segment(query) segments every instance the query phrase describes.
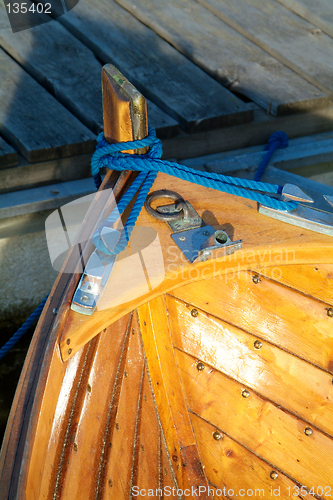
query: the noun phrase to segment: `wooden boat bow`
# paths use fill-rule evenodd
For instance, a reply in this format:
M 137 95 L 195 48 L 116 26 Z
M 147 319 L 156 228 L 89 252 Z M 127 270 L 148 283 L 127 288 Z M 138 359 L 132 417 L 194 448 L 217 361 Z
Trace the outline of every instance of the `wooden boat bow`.
M 197 212 L 205 224 L 226 232 L 232 241 L 243 240 L 242 247 L 229 254 L 212 249 L 207 260 L 188 261 L 172 239 L 169 225 L 142 210 L 136 225 L 155 235 L 139 255 L 126 249 L 110 279 L 109 290 L 92 316 L 83 316 L 69 308 L 80 277 L 79 266 L 73 251 L 64 264 L 72 263 L 77 271 L 72 275 L 60 273 L 38 324 L 24 367 L 8 424 L 0 459 L 0 481 L 3 499 L 128 499 L 149 496 L 155 498 L 231 498 L 254 496 L 254 490 L 286 499 L 297 493 L 323 499 L 332 487 L 331 471 L 333 467 L 333 343 L 332 334 L 333 308 L 333 255 L 330 237 L 268 218 L 258 213 L 256 203 L 159 173 L 150 192 L 166 189 L 179 193 Z M 109 67 L 103 75 L 106 138 L 111 141 L 129 140 L 145 133 L 146 125 L 134 128 L 129 102 L 119 88 L 128 82 L 118 75 L 118 87 L 115 83 L 113 69 Z M 101 211 L 106 218 L 113 205 L 99 201 L 102 191 L 112 186 L 117 201 L 133 179 L 133 173 L 108 173 L 85 219 L 81 233 L 87 242 L 82 251 L 85 259 L 92 249 L 89 238 L 99 224 Z M 132 258 L 139 258 L 141 274 L 149 283 L 136 280 Z M 110 108 L 118 118 L 111 123 Z M 138 109 L 144 118 L 144 107 L 142 103 Z M 160 256 L 163 266 L 158 265 L 156 254 Z

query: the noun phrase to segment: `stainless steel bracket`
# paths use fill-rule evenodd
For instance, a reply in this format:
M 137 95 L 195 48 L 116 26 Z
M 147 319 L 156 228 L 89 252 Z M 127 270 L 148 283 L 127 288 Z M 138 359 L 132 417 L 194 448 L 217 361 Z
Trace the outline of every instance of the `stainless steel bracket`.
M 290 224 L 331 236 L 333 236 L 333 216 L 332 212 L 326 212 L 309 206 L 309 203 L 313 203 L 313 199 L 308 196 L 296 186 L 287 183 L 283 188 L 280 200 L 287 202 L 293 200 L 299 201 L 299 205 L 294 209 L 290 211 L 286 210 L 281 210 L 275 209 L 259 204 L 259 213 Z M 332 198 L 328 195 L 324 197 L 328 204 L 332 205 Z
M 206 225 L 205 226 L 172 234 L 171 236 L 175 243 L 180 249 L 185 257 L 192 263 L 198 258 L 202 261 L 205 261 L 209 259 L 213 250 L 220 250 L 219 257 L 231 254 L 242 247 L 242 240 L 232 241 L 224 230 L 215 230 L 212 226 Z
M 82 314 L 91 315 L 95 310 L 99 299 L 102 295 L 112 272 L 118 255 L 108 254 L 96 248 L 89 258 L 79 283 L 73 297 L 71 305 L 71 309 Z M 103 227 L 100 233 L 95 233 L 93 240 L 100 237 L 102 242 L 108 250 L 112 251 L 118 242 L 121 234 L 118 230 L 108 227 Z
M 98 250 L 94 250 L 87 263 L 79 283 L 72 300 L 71 309 L 82 314 L 91 315 L 95 311 L 99 298 L 101 297 L 109 279 L 112 273 L 113 268 L 117 258 L 117 255 L 108 255 Z
M 172 191 L 160 190 L 152 193 L 148 196 L 146 201 L 145 206 L 149 214 L 158 219 L 165 221 L 173 232 L 171 237 L 187 259 L 192 263 L 199 257 L 202 261 L 206 260 L 210 257 L 213 250 L 219 249 L 221 252 L 220 256 L 233 253 L 242 247 L 242 240 L 232 241 L 224 230 L 215 230 L 212 226 L 206 225 L 202 219 L 189 202 L 184 200 L 180 195 Z M 175 201 L 175 203 L 168 205 L 159 206 L 153 209 L 150 203 L 159 198 L 169 198 Z

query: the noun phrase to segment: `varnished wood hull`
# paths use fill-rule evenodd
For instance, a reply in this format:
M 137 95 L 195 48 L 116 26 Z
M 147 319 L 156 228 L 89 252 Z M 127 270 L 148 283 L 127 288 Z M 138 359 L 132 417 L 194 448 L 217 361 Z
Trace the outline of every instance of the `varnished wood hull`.
M 333 486 L 333 328 L 333 255 L 330 237 L 275 221 L 258 214 L 255 203 L 196 186 L 159 174 L 152 191 L 166 186 L 177 191 L 196 208 L 205 221 L 233 233 L 232 240 L 243 239 L 244 247 L 232 256 L 214 256 L 206 262 L 186 263 L 178 253 L 173 261 L 168 257 L 170 231 L 166 224 L 151 218 L 142 210 L 138 224 L 156 229 L 165 261 L 177 267 L 168 267 L 161 282 L 147 293 L 97 313 L 87 319 L 68 309 L 79 276 L 60 275 L 39 323 L 24 368 L 11 413 L 1 454 L 1 499 L 61 499 L 198 498 L 278 497 L 287 499 L 298 493 L 300 497 L 328 497 Z

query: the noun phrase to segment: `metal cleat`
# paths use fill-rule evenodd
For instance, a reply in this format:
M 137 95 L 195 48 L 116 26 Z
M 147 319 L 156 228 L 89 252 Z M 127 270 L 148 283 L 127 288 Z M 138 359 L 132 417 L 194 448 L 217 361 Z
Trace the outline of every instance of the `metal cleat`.
M 283 201 L 299 201 L 299 205 L 291 211 L 274 209 L 261 204 L 259 204 L 259 213 L 287 223 L 327 235 L 333 236 L 333 212 L 320 210 L 315 206 L 309 206 L 310 203 L 314 203 L 314 200 L 303 192 L 299 187 L 291 184 L 286 184 L 283 189 L 280 198 Z M 333 206 L 333 197 L 329 195 L 323 195 L 324 199 L 331 205 Z

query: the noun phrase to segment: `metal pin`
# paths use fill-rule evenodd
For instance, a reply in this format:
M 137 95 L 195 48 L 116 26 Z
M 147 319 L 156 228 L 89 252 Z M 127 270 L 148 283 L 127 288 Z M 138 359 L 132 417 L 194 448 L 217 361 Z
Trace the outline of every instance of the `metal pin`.
M 262 345 L 262 342 L 260 340 L 256 340 L 254 343 L 254 348 L 257 349 L 261 349 Z
M 199 371 L 203 371 L 205 369 L 205 365 L 201 362 L 200 361 L 197 365 L 197 370 Z
M 278 477 L 278 473 L 275 471 L 271 471 L 270 476 L 271 479 L 276 480 Z
M 313 434 L 313 430 L 311 428 L 307 427 L 306 427 L 304 431 L 305 435 L 307 436 L 311 436 Z
M 69 345 L 70 344 L 70 340 L 69 337 L 66 341 L 66 344 Z
M 218 431 L 214 431 L 213 434 L 213 438 L 218 441 L 219 440 L 223 439 L 222 438 L 222 434 Z
M 253 275 L 252 278 L 253 283 L 257 284 L 259 283 L 261 279 L 259 275 Z
M 57 315 L 58 313 L 58 309 L 57 308 L 53 308 L 52 313 L 54 314 L 52 315 Z
M 250 392 L 246 389 L 242 390 L 242 394 L 241 392 L 243 398 L 248 398 L 250 396 Z
M 197 309 L 192 309 L 191 312 L 191 316 L 193 317 L 197 317 L 199 313 L 198 313 Z
M 70 349 L 72 348 L 68 349 L 68 354 L 70 355 L 72 353 L 72 349 Z

